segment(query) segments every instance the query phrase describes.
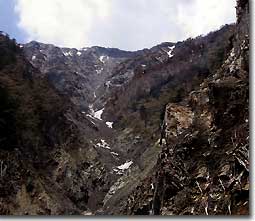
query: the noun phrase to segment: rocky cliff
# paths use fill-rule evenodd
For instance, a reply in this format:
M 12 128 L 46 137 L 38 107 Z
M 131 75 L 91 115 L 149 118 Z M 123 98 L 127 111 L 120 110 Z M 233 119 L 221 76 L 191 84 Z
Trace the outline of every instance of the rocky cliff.
M 219 30 L 197 38 L 175 43 L 166 42 L 149 49 L 132 52 L 109 48 L 97 47 L 75 49 L 58 47 L 33 41 L 27 44 L 19 45 L 4 34 L 0 34 L 0 94 L 2 101 L 0 112 L 0 214 L 29 215 L 97 214 L 132 215 L 202 215 L 249 214 L 249 160 L 248 156 L 249 126 L 248 109 L 249 59 L 249 12 L 248 1 L 242 0 L 237 3 L 237 24 L 224 26 Z
M 249 94 L 249 1 L 237 1 L 237 23 L 235 35 L 231 42 L 232 48 L 227 58 L 223 62 L 220 68 L 206 78 L 200 85 L 197 90 L 192 91 L 179 102 L 170 103 L 166 106 L 161 137 L 163 148 L 159 155 L 153 174 L 145 178 L 142 184 L 137 187 L 120 210 L 126 214 L 153 215 L 249 215 L 249 112 L 248 108 Z

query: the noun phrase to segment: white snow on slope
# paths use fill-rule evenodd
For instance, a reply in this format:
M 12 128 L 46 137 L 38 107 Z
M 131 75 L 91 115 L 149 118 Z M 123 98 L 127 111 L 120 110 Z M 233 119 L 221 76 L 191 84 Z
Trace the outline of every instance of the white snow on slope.
M 96 146 L 101 147 L 107 149 L 111 149 L 108 143 L 103 139 L 101 139 L 100 143 L 97 143 Z
M 170 49 L 167 53 L 169 57 L 170 58 L 174 56 L 173 54 L 172 54 L 175 47 L 175 45 L 171 47 L 167 47 Z
M 129 163 L 127 160 L 127 162 L 117 167 L 119 170 L 125 170 L 129 168 L 133 163 L 133 161 L 129 161 Z
M 84 114 L 91 119 L 90 121 L 93 125 L 97 126 L 96 125 L 92 120 L 95 120 L 95 118 L 89 114 L 87 114 L 85 113 L 87 112 L 83 111 L 80 113 Z
M 73 54 L 70 50 L 69 52 L 63 52 L 64 56 L 73 56 Z
M 105 63 L 104 60 L 105 56 L 100 56 L 99 60 L 103 63 Z
M 92 121 L 90 121 L 92 124 L 96 126 L 96 124 Z
M 90 103 L 89 108 L 90 114 L 87 114 L 87 116 L 89 116 L 95 119 L 102 120 L 101 115 L 103 114 L 104 108 L 103 108 L 100 110 L 96 111 L 93 109 L 93 105 L 91 104 Z
M 95 73 L 100 74 L 103 70 L 103 68 L 101 68 L 95 71 L 97 72 Z
M 36 58 L 36 56 L 34 54 L 32 57 L 32 60 L 35 60 Z
M 103 56 L 105 55 L 101 56 L 100 55 L 99 60 L 103 63 L 105 63 L 105 60 L 110 58 L 107 56 Z
M 89 114 L 86 114 L 86 116 L 93 120 L 95 120 L 95 118 Z M 90 121 L 93 125 L 97 125 L 92 121 L 90 119 Z M 84 114 L 85 114 L 85 112 L 81 112 Z
M 79 51 L 77 53 L 78 56 L 81 56 L 82 53 Z
M 95 119 L 102 120 L 101 116 L 102 116 L 104 109 L 104 108 L 101 109 L 97 111 L 96 112 L 93 108 L 93 104 L 90 104 L 89 107 L 89 112 L 91 113 L 86 115 L 88 116 Z
M 112 128 L 113 124 L 113 122 L 108 122 L 107 120 L 106 125 L 110 128 Z
M 118 156 L 119 154 L 115 152 L 111 152 L 112 155 Z
M 94 112 L 95 112 L 93 108 L 93 104 L 90 104 L 89 106 L 89 110 L 92 116 L 93 114 L 94 116 Z
M 111 84 L 111 81 L 107 81 L 105 84 L 107 88 L 109 88 Z
M 92 115 L 88 114 L 86 114 L 86 116 L 92 118 L 90 119 L 95 119 Z M 81 112 L 84 113 L 86 112 Z
M 102 109 L 95 112 L 94 113 L 94 117 L 100 120 L 102 120 L 101 116 L 102 116 L 104 109 L 105 108 Z

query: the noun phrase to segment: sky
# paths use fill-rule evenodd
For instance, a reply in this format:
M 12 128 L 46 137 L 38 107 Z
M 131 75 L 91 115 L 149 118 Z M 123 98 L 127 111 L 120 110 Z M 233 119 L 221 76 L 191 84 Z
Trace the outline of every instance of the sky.
M 152 47 L 162 42 L 175 42 L 187 39 L 187 38 L 209 33 L 211 31 L 219 29 L 222 25 L 232 23 L 236 20 L 235 10 L 236 0 L 0 0 L 0 30 L 6 32 L 20 43 L 24 43 L 34 40 L 63 47 L 73 47 L 78 48 L 96 46 L 112 47 L 132 51 Z

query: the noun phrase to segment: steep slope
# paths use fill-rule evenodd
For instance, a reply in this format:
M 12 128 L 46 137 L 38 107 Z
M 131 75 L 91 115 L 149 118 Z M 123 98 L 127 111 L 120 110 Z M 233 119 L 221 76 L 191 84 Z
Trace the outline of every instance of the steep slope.
M 69 113 L 69 118 L 77 127 L 80 132 L 89 144 L 87 148 L 98 155 L 101 168 L 106 173 L 99 184 L 105 183 L 105 187 L 94 191 L 97 197 L 89 198 L 88 205 L 93 212 L 96 208 L 100 214 L 102 204 L 107 207 L 107 203 L 114 203 L 126 198 L 129 194 L 139 183 L 142 177 L 150 174 L 153 167 L 156 163 L 157 155 L 162 147 L 159 143 L 161 117 L 165 106 L 170 99 L 179 100 L 195 87 L 215 69 L 218 64 L 214 59 L 220 57 L 225 58 L 229 49 L 228 42 L 233 34 L 234 25 L 227 25 L 218 31 L 211 33 L 207 36 L 176 43 L 163 43 L 150 49 L 146 49 L 136 52 L 126 52 L 115 49 L 109 49 L 96 47 L 80 49 L 59 48 L 52 45 L 47 45 L 36 42 L 32 42 L 22 46 L 26 56 L 35 67 L 39 69 L 42 78 L 47 78 L 60 94 L 65 95 L 77 109 L 78 113 Z M 124 191 L 118 196 L 119 187 L 124 187 Z M 96 199 L 97 204 L 91 203 Z
M 97 88 L 105 82 L 105 78 L 110 74 L 112 69 L 119 63 L 127 58 L 134 56 L 135 53 L 122 51 L 117 49 L 109 49 L 97 47 L 77 49 L 61 48 L 51 45 L 44 44 L 33 41 L 22 46 L 27 57 L 35 67 L 39 69 L 44 76 L 62 93 L 68 95 L 73 103 L 78 106 L 83 110 L 87 108 L 89 103 L 96 99 L 97 95 Z
M 130 127 L 134 136 L 132 137 L 124 137 L 134 141 L 135 136 L 140 135 L 146 146 L 150 145 L 152 141 L 157 142 L 156 135 L 160 133 L 160 126 L 165 106 L 170 100 L 179 100 L 191 91 L 195 87 L 199 85 L 209 74 L 215 70 L 215 65 L 212 61 L 220 55 L 223 59 L 229 51 L 227 44 L 233 33 L 233 26 L 224 26 L 221 30 L 212 33 L 207 36 L 176 43 L 167 46 L 168 50 L 164 49 L 144 55 L 138 56 L 123 63 L 114 70 L 113 75 L 109 78 L 110 86 L 109 94 L 106 98 L 105 109 L 102 117 L 114 122 L 115 128 L 120 134 L 128 127 Z M 129 142 L 127 151 L 134 152 L 133 155 L 138 155 L 145 149 L 133 147 Z M 125 139 L 120 142 L 125 144 Z M 126 79 L 122 76 L 128 76 Z
M 45 176 L 41 178 L 42 173 L 50 171 L 42 171 L 41 168 L 50 168 L 52 163 L 48 153 L 53 148 L 54 144 L 61 143 L 66 133 L 69 133 L 62 114 L 64 108 L 67 107 L 64 102 L 47 83 L 45 80 L 39 80 L 33 76 L 37 74 L 35 69 L 25 60 L 20 49 L 16 45 L 16 43 L 5 36 L 1 34 L 0 38 L 1 64 L 0 77 L 1 87 L 1 146 L 0 151 L 1 165 L 0 194 L 1 214 L 22 214 L 27 213 L 32 214 L 47 213 L 47 208 L 39 210 L 40 206 L 34 201 L 38 196 L 38 192 L 44 192 L 46 197 L 49 193 L 46 189 L 45 184 L 50 186 L 52 182 L 47 180 Z M 75 209 L 67 199 L 66 203 L 60 206 L 58 202 L 53 201 L 57 194 L 52 193 L 50 202 L 55 204 L 55 208 L 59 209 L 62 207 L 68 211 Z M 56 131 L 56 127 L 60 127 L 61 124 L 62 131 Z
M 158 215 L 249 215 L 249 112 L 248 108 L 249 86 L 249 1 L 241 0 L 237 2 L 237 23 L 235 36 L 230 43 L 232 47 L 227 59 L 223 60 L 221 67 L 213 73 L 195 90 L 190 93 L 179 102 L 169 103 L 166 107 L 161 139 L 164 146 L 158 158 L 153 174 L 147 176 L 122 205 L 114 209 L 114 213 L 147 215 L 151 214 Z
M 197 85 L 214 69 L 218 62 L 213 59 L 220 57 L 224 58 L 229 49 L 227 48 L 228 42 L 232 35 L 234 27 L 233 25 L 228 25 L 216 32 L 212 32 L 207 36 L 176 43 L 163 43 L 150 49 L 146 49 L 135 52 L 126 52 L 115 49 L 111 49 L 95 47 L 89 48 L 84 48 L 80 50 L 75 49 L 59 48 L 52 45 L 45 45 L 40 43 L 34 42 L 24 45 L 24 51 L 27 58 L 52 84 L 60 93 L 66 95 L 74 105 L 78 107 L 85 118 L 93 124 L 98 131 L 93 132 L 94 137 L 99 137 L 107 142 L 115 138 L 113 149 L 121 151 L 127 158 L 131 158 L 137 161 L 141 154 L 146 150 L 143 149 L 151 143 L 151 137 L 155 137 L 155 133 L 159 133 L 160 120 L 164 107 L 170 99 L 178 99 Z M 136 137 L 145 141 L 136 148 L 136 142 L 130 145 L 130 140 L 136 140 Z M 141 134 L 146 135 L 145 139 L 141 139 Z M 109 125 L 114 127 L 109 129 Z
M 43 73 L 31 65 L 16 42 L 4 35 L 0 35 L 1 64 L 0 69 L 0 91 L 1 101 L 0 118 L 1 122 L 0 157 L 0 202 L 1 214 L 25 215 L 50 214 L 54 215 L 67 214 L 87 214 L 101 206 L 104 197 L 117 174 L 112 174 L 112 164 L 120 165 L 116 153 L 108 151 L 108 146 L 100 142 L 92 144 L 91 138 L 95 136 L 98 129 L 91 121 L 87 119 L 77 106 L 70 104 L 70 98 L 56 90 L 49 79 L 42 77 Z

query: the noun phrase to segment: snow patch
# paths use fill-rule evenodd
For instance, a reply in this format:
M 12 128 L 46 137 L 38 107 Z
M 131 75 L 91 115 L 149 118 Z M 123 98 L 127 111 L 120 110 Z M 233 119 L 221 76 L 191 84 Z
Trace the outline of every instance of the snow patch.
M 79 51 L 77 53 L 78 56 L 81 56 L 82 53 Z
M 232 49 L 230 55 L 232 57 L 236 56 L 235 55 L 234 49 Z
M 96 98 L 97 97 L 95 91 L 93 94 L 94 98 Z
M 103 63 L 105 63 L 105 60 L 110 58 L 107 56 L 103 56 L 105 55 L 101 56 L 100 55 L 99 60 Z
M 113 124 L 113 122 L 108 122 L 107 120 L 106 125 L 110 128 L 112 128 Z
M 34 54 L 32 57 L 32 60 L 35 60 L 36 58 L 36 56 Z
M 103 68 L 102 68 L 98 70 L 96 70 L 96 73 L 99 74 L 103 71 Z
M 117 169 L 122 170 L 127 170 L 133 163 L 133 161 L 127 161 L 127 162 L 117 167 Z
M 91 119 L 93 119 L 89 121 L 91 122 L 91 123 L 96 126 L 96 125 L 92 120 L 95 120 L 95 118 L 89 114 L 88 113 L 87 115 L 85 111 L 80 112 L 83 114 L 86 114 L 86 116 L 90 118 Z
M 172 54 L 175 48 L 175 45 L 171 47 L 167 47 L 170 49 L 167 53 L 169 57 L 170 58 L 171 58 L 175 55 Z
M 103 107 L 102 109 L 97 111 L 94 113 L 94 117 L 100 120 L 102 120 L 101 116 L 102 116 L 104 109 Z
M 93 105 L 91 103 L 89 106 L 89 112 L 91 113 L 86 115 L 88 116 L 95 119 L 102 120 L 101 116 L 102 116 L 104 109 L 103 107 L 101 110 L 96 111 L 93 109 Z
M 69 52 L 63 52 L 64 56 L 73 56 L 73 54 L 70 50 Z
M 93 108 L 93 104 L 90 104 L 89 106 L 89 110 L 92 115 L 94 115 L 95 112 Z
M 90 119 L 95 119 L 92 115 L 88 114 L 86 114 L 86 116 L 92 118 Z M 84 113 L 86 112 L 81 112 Z
M 123 171 L 122 173 L 121 171 L 117 169 L 113 169 L 114 172 L 118 175 L 123 175 Z
M 93 121 L 90 121 L 95 127 L 96 125 Z
M 119 154 L 115 152 L 111 152 L 112 155 L 118 156 Z
M 99 60 L 103 63 L 105 63 L 104 60 L 105 56 L 100 56 Z
M 98 142 L 96 145 L 96 146 L 101 147 L 107 149 L 111 149 L 108 143 L 103 139 L 101 139 L 99 144 Z
M 111 84 L 111 81 L 107 81 L 105 84 L 107 88 L 109 88 Z

